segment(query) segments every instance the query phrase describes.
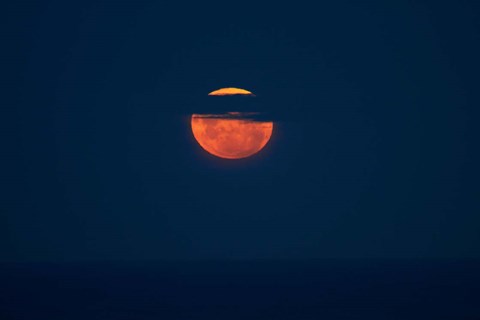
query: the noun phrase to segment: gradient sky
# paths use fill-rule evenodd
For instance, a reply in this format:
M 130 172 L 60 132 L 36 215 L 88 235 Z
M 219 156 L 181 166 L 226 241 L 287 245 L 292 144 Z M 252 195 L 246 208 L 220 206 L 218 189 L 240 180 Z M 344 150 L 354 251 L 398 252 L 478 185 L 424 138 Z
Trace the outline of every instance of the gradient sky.
M 363 3 L 352 0 L 318 2 L 313 6 L 239 7 L 227 4 L 223 7 L 167 5 L 159 1 L 83 1 L 12 3 L 1 20 L 4 37 L 2 53 L 2 98 L 0 124 L 2 131 L 0 226 L 0 261 L 216 259 L 299 258 L 480 258 L 478 163 L 478 103 L 480 40 L 478 5 L 472 1 L 370 1 Z M 196 144 L 189 127 L 189 114 L 211 109 L 205 95 L 221 87 L 242 87 L 256 94 L 262 111 L 268 111 L 277 122 L 271 142 L 258 156 L 235 162 L 213 158 Z

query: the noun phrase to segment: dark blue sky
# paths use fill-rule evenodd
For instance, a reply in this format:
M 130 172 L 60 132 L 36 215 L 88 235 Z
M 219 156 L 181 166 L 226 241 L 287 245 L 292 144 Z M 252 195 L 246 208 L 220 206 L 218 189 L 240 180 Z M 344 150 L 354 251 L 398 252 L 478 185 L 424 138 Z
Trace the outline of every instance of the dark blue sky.
M 478 5 L 471 1 L 366 1 L 341 0 L 305 6 L 242 7 L 227 3 L 222 7 L 166 5 L 162 2 L 60 1 L 16 2 L 2 14 L 2 98 L 0 119 L 2 147 L 0 177 L 2 183 L 0 261 L 216 259 L 309 258 L 480 258 L 478 163 L 478 88 L 480 32 Z M 255 93 L 263 111 L 269 111 L 276 121 L 272 141 L 260 155 L 241 161 L 226 161 L 209 156 L 195 143 L 188 124 L 188 114 L 208 109 L 207 92 L 226 86 L 242 87 Z

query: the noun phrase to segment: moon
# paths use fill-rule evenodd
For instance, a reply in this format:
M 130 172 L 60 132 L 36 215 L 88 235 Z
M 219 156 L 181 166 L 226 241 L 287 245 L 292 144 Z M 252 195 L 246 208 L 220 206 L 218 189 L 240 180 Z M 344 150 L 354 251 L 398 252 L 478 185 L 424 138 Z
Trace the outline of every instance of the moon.
M 266 146 L 270 139 L 273 131 L 273 122 L 266 121 L 262 122 L 242 118 L 242 114 L 238 112 L 231 112 L 221 115 L 213 115 L 193 114 L 191 117 L 191 126 L 193 134 L 196 140 L 203 149 L 209 153 L 218 157 L 226 159 L 240 159 L 249 157 L 259 152 Z M 212 92 L 208 95 L 236 95 L 238 94 L 255 96 L 251 92 L 243 89 L 233 88 L 224 88 Z
M 239 88 L 230 87 L 228 88 L 223 88 L 213 91 L 208 94 L 210 96 L 219 96 L 236 95 L 240 95 L 255 96 L 253 93 L 247 90 Z

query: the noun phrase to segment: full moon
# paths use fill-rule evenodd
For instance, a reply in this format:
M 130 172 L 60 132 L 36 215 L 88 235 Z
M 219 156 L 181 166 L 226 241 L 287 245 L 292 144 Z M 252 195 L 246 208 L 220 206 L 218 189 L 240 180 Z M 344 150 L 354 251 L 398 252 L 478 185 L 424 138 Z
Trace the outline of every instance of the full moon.
M 246 119 L 241 119 L 241 113 L 235 112 L 230 112 L 225 115 L 211 115 L 193 114 L 191 118 L 191 126 L 194 137 L 203 149 L 212 154 L 218 157 L 228 159 L 240 159 L 249 157 L 257 153 L 264 148 L 270 139 L 273 131 L 273 122 L 263 122 Z M 208 95 L 244 95 L 255 96 L 251 92 L 243 89 L 233 88 L 224 88 L 212 92 Z

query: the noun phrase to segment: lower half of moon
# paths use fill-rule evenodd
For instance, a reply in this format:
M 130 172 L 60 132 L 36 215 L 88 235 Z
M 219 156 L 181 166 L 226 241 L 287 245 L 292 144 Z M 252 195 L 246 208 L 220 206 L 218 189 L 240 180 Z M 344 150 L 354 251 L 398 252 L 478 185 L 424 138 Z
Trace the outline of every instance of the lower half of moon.
M 212 154 L 218 157 L 229 159 L 239 159 L 251 156 L 263 149 L 270 139 L 273 131 L 273 122 L 263 122 L 234 119 L 224 119 L 203 117 L 200 115 L 193 114 L 191 120 L 191 125 L 194 137 L 203 149 Z

